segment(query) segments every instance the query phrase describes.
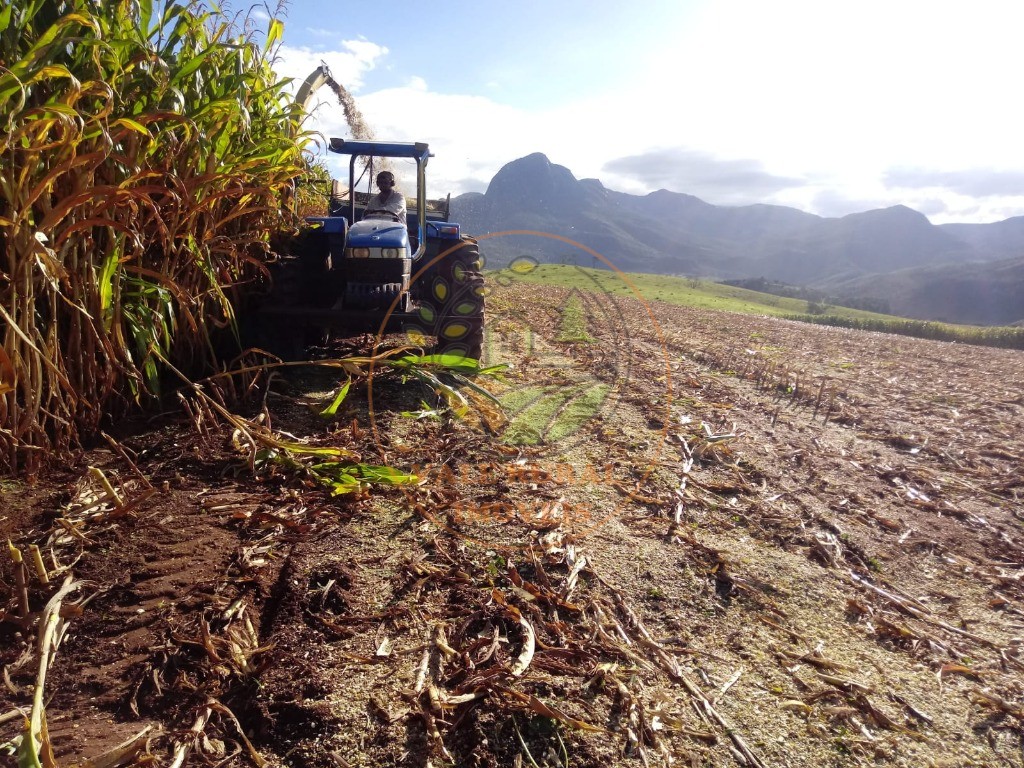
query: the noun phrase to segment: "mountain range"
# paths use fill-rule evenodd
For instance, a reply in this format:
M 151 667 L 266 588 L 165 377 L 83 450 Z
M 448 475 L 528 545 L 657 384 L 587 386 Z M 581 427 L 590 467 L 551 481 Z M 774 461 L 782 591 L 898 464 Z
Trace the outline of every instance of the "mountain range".
M 500 266 L 521 255 L 631 271 L 735 281 L 756 279 L 802 287 L 834 302 L 885 307 L 893 314 L 922 319 L 988 325 L 1006 325 L 1024 321 L 1024 216 L 988 224 L 932 224 L 923 214 L 901 205 L 831 219 L 779 205 L 717 206 L 690 195 L 663 190 L 637 196 L 608 189 L 597 179 L 576 179 L 572 172 L 537 152 L 504 165 L 492 179 L 485 193 L 466 193 L 451 200 L 451 217 L 476 236 L 516 231 L 533 233 L 490 237 L 480 245 L 491 266 Z

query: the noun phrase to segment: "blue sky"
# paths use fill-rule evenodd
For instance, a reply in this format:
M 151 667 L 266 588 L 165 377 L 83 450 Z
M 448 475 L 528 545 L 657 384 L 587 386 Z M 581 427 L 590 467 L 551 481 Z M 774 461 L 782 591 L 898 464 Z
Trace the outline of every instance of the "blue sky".
M 663 187 L 723 205 L 779 203 L 830 216 L 904 203 L 935 221 L 993 221 L 1024 213 L 1024 108 L 1019 105 L 1019 76 L 1024 70 L 1024 4 L 1016 0 L 771 0 L 681 0 L 627 5 L 622 2 L 445 2 L 335 3 L 293 0 L 287 10 L 278 71 L 301 80 L 322 58 L 347 88 L 379 138 L 431 142 L 431 193 L 481 191 L 501 165 L 537 150 L 581 178 L 595 177 L 611 188 L 640 195 Z M 349 136 L 340 107 L 324 91 L 311 125 L 329 136 Z
M 432 13 L 424 13 L 424 5 L 408 2 L 341 4 L 334 20 L 325 24 L 320 3 L 309 0 L 293 0 L 287 11 L 285 40 L 288 44 L 330 48 L 342 40 L 361 38 L 387 48 L 387 56 L 365 77 L 364 88 L 372 90 L 401 84 L 418 76 L 443 93 L 482 94 L 521 109 L 547 108 L 564 100 L 569 86 L 576 97 L 608 93 L 610 89 L 625 87 L 649 51 L 647 40 L 652 18 L 668 24 L 681 24 L 694 7 L 678 2 L 649 3 L 641 13 L 631 9 L 631 4 L 605 2 L 518 0 L 514 2 L 437 2 Z

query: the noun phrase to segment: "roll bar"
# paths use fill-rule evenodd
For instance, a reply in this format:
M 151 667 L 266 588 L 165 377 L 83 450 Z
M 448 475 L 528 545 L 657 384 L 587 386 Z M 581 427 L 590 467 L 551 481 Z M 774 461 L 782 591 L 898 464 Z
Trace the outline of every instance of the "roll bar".
M 409 143 L 356 140 L 346 140 L 338 138 L 331 138 L 328 147 L 330 151 L 340 154 L 351 155 L 349 166 L 349 178 L 350 222 L 355 219 L 355 165 L 358 156 L 413 158 L 417 166 L 417 250 L 413 257 L 416 261 L 425 253 L 426 241 L 426 180 L 425 169 L 429 158 L 433 156 L 427 144 L 422 142 Z

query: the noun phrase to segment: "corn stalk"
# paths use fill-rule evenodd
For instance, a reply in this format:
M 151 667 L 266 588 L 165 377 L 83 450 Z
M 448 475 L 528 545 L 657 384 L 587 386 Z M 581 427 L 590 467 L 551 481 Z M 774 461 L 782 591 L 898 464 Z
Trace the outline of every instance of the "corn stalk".
M 0 9 L 0 350 L 0 471 L 36 471 L 45 457 L 60 454 L 96 432 L 103 420 L 159 397 L 164 358 L 189 371 L 214 368 L 213 341 L 230 330 L 235 319 L 231 299 L 236 286 L 260 273 L 270 234 L 288 225 L 282 200 L 303 168 L 301 114 L 270 67 L 282 24 L 273 19 L 262 44 L 257 43 L 249 19 L 230 19 L 200 4 L 154 3 L 149 0 L 26 0 Z

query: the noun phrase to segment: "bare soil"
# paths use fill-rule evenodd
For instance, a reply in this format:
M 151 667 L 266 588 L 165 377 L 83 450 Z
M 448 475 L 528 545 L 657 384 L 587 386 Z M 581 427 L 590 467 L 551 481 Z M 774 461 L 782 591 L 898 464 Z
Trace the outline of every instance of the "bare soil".
M 66 631 L 46 678 L 46 714 L 57 766 L 78 765 L 142 733 L 121 764 L 335 766 L 632 766 L 1024 766 L 1024 554 L 1024 431 L 1024 354 L 625 300 L 585 300 L 589 339 L 559 342 L 566 290 L 514 285 L 499 288 L 489 303 L 490 361 L 513 365 L 490 389 L 510 402 L 524 390 L 610 392 L 598 408 L 581 399 L 532 403 L 541 422 L 535 440 L 511 439 L 500 416 L 485 408 L 437 417 L 421 412 L 438 400 L 418 384 L 384 376 L 355 387 L 333 421 L 317 415 L 338 383 L 338 370 L 301 369 L 257 393 L 247 412 L 298 441 L 349 449 L 360 461 L 416 470 L 420 483 L 333 497 L 301 471 L 249 455 L 232 429 L 203 408 L 158 424 L 124 426 L 112 439 L 32 486 L 11 480 L 0 485 L 0 534 L 24 550 L 40 544 L 51 583 L 29 578 L 30 616 L 21 616 L 12 559 L 2 561 L 0 744 L 19 735 L 29 708 L 38 665 L 38 619 L 47 600 L 68 576 L 80 582 L 65 602 Z

